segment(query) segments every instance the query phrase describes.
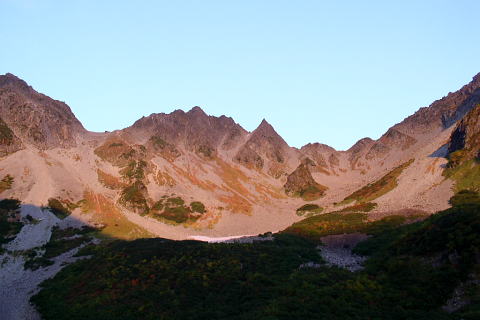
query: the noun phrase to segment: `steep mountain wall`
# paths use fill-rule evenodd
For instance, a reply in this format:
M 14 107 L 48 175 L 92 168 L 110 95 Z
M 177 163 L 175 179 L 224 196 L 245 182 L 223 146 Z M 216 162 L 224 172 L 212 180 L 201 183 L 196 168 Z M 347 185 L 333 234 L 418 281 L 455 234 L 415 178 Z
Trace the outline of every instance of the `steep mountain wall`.
M 80 203 L 74 214 L 76 218 L 105 224 L 115 233 L 115 225 L 126 218 L 155 234 L 184 239 L 192 234 L 215 235 L 248 234 L 282 229 L 299 219 L 295 210 L 308 202 L 324 208 L 324 212 L 342 210 L 348 206 L 348 196 L 359 190 L 378 195 L 369 206 L 372 216 L 400 210 L 435 211 L 445 208 L 452 193 L 452 181 L 441 175 L 448 160 L 436 154 L 449 143 L 450 153 L 466 149 L 473 157 L 478 150 L 478 104 L 480 100 L 480 75 L 475 76 L 469 84 L 424 108 L 391 128 L 377 140 L 363 138 L 346 151 L 338 151 L 324 144 L 312 143 L 298 149 L 289 146 L 265 119 L 253 132 L 248 132 L 231 118 L 208 116 L 197 106 L 187 112 L 177 110 L 169 114 L 160 113 L 141 118 L 128 128 L 109 133 L 94 133 L 86 131 L 66 104 L 41 94 L 13 75 L 0 75 L 0 180 L 8 175 L 14 179 L 4 178 L 9 187 L 2 192 L 1 197 L 16 197 L 43 206 L 52 197 L 67 203 Z M 99 201 L 109 204 L 98 209 Z M 399 167 L 404 168 L 397 174 L 391 174 Z M 357 209 L 363 205 L 357 198 Z

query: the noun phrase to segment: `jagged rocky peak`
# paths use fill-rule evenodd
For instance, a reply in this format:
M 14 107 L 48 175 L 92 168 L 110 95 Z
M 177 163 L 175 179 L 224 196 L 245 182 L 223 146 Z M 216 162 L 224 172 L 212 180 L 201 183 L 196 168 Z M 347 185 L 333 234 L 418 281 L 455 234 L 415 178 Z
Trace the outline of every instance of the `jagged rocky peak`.
M 375 143 L 376 142 L 372 139 L 368 137 L 359 140 L 351 147 L 345 152 L 348 154 L 348 161 L 350 162 L 350 166 L 352 170 L 357 169 L 355 168 L 360 167 L 364 164 L 359 160 L 365 155 L 366 155 Z
M 357 141 L 353 146 L 349 148 L 346 152 L 352 154 L 356 154 L 366 149 L 371 147 L 375 142 L 374 140 L 368 137 L 366 137 Z
M 208 115 L 198 106 L 196 106 L 187 112 L 187 114 L 191 114 L 196 116 L 199 117 L 208 117 Z
M 255 167 L 259 169 L 263 168 L 266 163 L 269 162 L 269 168 L 275 167 L 272 175 L 279 176 L 279 172 L 283 170 L 277 166 L 284 166 L 288 159 L 290 148 L 284 140 L 264 118 L 259 126 L 251 133 L 247 141 L 239 150 L 234 158 L 238 162 L 248 167 Z
M 6 73 L 5 75 L 0 75 L 0 88 L 15 88 L 19 89 L 20 88 L 25 90 L 30 89 L 32 89 L 25 81 L 10 73 Z
M 376 141 L 368 137 L 359 140 L 350 148 L 346 152 L 351 165 L 351 168 L 354 169 L 360 164 L 359 160 L 363 157 L 368 160 L 375 159 L 379 159 L 384 157 L 393 149 L 398 149 L 405 151 L 416 143 L 417 139 L 400 131 L 400 126 L 398 125 L 391 128 Z
M 480 73 L 473 77 L 472 81 L 456 91 L 450 93 L 446 96 L 434 102 L 428 107 L 421 108 L 416 112 L 394 127 L 399 129 L 403 132 L 407 134 L 415 137 L 416 134 L 435 134 L 440 131 L 451 126 L 460 119 L 477 104 L 480 102 Z
M 300 150 L 303 152 L 313 152 L 330 153 L 337 152 L 337 150 L 332 147 L 325 144 L 319 143 L 309 143 L 303 146 L 302 146 Z
M 442 114 L 442 123 L 445 128 L 452 126 L 455 122 L 459 120 L 477 105 L 480 101 L 480 73 L 476 74 L 470 83 L 464 86 L 458 91 L 453 93 L 449 93 L 443 100 L 445 101 L 439 100 L 443 102 L 443 106 L 446 110 Z
M 402 151 L 406 150 L 415 144 L 418 140 L 411 136 L 403 133 L 395 128 L 390 128 L 382 137 L 373 144 L 368 152 L 365 157 L 367 160 L 384 158 L 390 151 L 394 149 L 398 149 Z
M 266 136 L 270 136 L 277 135 L 277 132 L 276 132 L 271 124 L 267 122 L 267 121 L 264 117 L 261 122 L 257 128 L 253 131 L 261 134 L 262 134 Z
M 135 122 L 132 126 L 124 130 L 134 135 L 140 133 L 148 138 L 152 136 L 156 136 L 173 145 L 177 146 L 183 146 L 187 149 L 207 158 L 213 158 L 219 149 L 227 149 L 231 148 L 239 142 L 242 136 L 247 134 L 246 130 L 236 123 L 230 118 L 224 116 L 218 117 L 207 115 L 200 107 L 196 106 L 187 112 L 180 110 L 176 110 L 169 114 L 161 113 L 152 114 L 147 117 L 143 117 Z
M 25 144 L 30 144 L 41 149 L 47 149 L 57 147 L 71 147 L 76 145 L 76 138 L 86 131 L 67 105 L 60 101 L 55 100 L 37 92 L 22 80 L 11 74 L 8 74 L 0 76 L 0 117 L 16 136 Z
M 299 151 L 309 159 L 314 162 L 315 165 L 309 165 L 310 170 L 314 171 L 323 172 L 328 174 L 329 167 L 338 165 L 338 151 L 331 147 L 327 145 L 319 143 L 309 143 L 301 148 Z
M 289 147 L 285 141 L 275 130 L 264 118 L 259 126 L 252 132 L 250 137 L 249 142 L 259 147 L 263 147 L 270 148 L 272 147 L 281 150 Z
M 417 142 L 418 141 L 414 138 L 394 128 L 390 128 L 378 141 L 390 147 L 398 147 L 404 150 L 408 148 Z

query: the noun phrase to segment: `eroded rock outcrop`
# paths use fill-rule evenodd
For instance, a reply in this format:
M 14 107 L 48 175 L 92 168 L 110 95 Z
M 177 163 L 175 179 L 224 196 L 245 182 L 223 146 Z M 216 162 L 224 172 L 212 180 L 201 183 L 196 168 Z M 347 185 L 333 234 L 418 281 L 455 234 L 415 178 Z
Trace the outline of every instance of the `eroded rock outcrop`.
M 321 172 L 326 174 L 330 174 L 334 167 L 339 166 L 339 156 L 338 151 L 331 147 L 327 145 L 318 143 L 309 143 L 301 148 L 300 151 L 314 162 L 315 166 L 311 168 L 312 172 Z
M 306 200 L 312 200 L 317 199 L 324 195 L 327 188 L 321 185 L 315 181 L 307 166 L 308 165 L 304 163 L 302 163 L 288 176 L 287 181 L 284 186 L 284 189 L 287 195 L 297 197 L 301 197 Z

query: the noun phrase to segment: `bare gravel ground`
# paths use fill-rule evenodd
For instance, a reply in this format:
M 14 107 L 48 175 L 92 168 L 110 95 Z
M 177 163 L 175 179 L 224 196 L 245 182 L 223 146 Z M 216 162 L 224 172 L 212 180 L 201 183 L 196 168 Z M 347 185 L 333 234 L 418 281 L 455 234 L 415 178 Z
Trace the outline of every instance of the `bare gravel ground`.
M 52 226 L 60 220 L 46 210 L 42 210 L 38 207 L 31 205 L 21 205 L 21 213 L 23 217 L 29 215 L 40 222 L 33 224 L 26 224 L 21 230 L 13 241 L 9 243 L 5 248 L 10 251 L 17 251 L 26 250 L 46 244 L 50 239 Z
M 367 235 L 359 233 L 355 233 L 351 234 L 332 235 L 321 238 L 323 245 L 319 246 L 320 254 L 327 263 L 328 265 L 332 265 L 347 269 L 352 272 L 360 270 L 364 267 L 362 265 L 365 260 L 364 257 L 353 254 L 352 251 L 356 244 L 368 238 Z
M 34 271 L 30 270 L 24 270 L 25 257 L 22 255 L 23 251 L 46 244 L 50 240 L 52 227 L 58 223 L 58 219 L 50 212 L 31 205 L 21 205 L 21 212 L 22 216 L 30 215 L 39 222 L 35 224 L 26 224 L 12 242 L 4 247 L 9 251 L 0 256 L 0 318 L 3 320 L 34 320 L 41 319 L 41 317 L 29 301 L 30 297 L 39 291 L 38 285 L 45 280 L 52 277 L 62 269 L 65 265 L 73 262 L 79 259 L 72 256 L 77 252 L 80 247 L 72 250 L 53 258 L 54 264 L 45 268 L 41 268 Z
M 52 277 L 61 270 L 64 266 L 80 259 L 72 256 L 80 249 L 76 248 L 61 255 L 53 259 L 54 264 L 48 267 L 38 269 L 34 271 L 28 270 L 24 270 L 23 266 L 25 259 L 21 256 L 13 257 L 7 254 L 0 257 L 3 262 L 0 271 L 0 314 L 2 319 L 7 320 L 26 320 L 41 319 L 41 317 L 29 301 L 30 297 L 39 291 L 38 285 L 45 280 Z

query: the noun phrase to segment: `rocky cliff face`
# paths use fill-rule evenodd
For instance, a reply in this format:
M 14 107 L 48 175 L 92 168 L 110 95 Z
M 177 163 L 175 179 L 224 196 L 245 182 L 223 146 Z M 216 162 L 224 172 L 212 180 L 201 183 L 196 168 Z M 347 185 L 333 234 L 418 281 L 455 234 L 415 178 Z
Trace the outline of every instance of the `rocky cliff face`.
M 452 134 L 451 137 L 448 150 L 450 154 L 451 153 L 462 150 L 464 154 L 462 157 L 466 159 L 479 158 L 480 160 L 480 104 L 477 104 L 458 124 Z
M 405 120 L 394 127 L 398 129 L 406 134 L 413 135 L 421 133 L 425 134 L 430 131 L 437 132 L 442 129 L 450 127 L 476 105 L 480 102 L 480 73 L 473 77 L 472 81 L 457 91 L 449 94 L 441 99 L 434 102 L 428 107 L 421 108 L 414 114 L 406 118 Z
M 408 160 L 409 154 L 413 154 L 417 150 L 424 147 L 439 136 L 446 129 L 450 127 L 465 116 L 474 106 L 480 102 L 480 74 L 476 74 L 470 83 L 464 86 L 456 92 L 450 93 L 446 96 L 434 102 L 428 107 L 421 108 L 416 112 L 391 128 L 379 139 L 375 141 L 368 138 L 360 140 L 346 152 L 348 155 L 348 160 L 352 170 L 358 169 L 364 172 L 365 168 L 374 163 L 384 163 L 386 158 L 391 157 L 396 158 L 400 156 L 404 156 L 404 160 Z M 390 158 L 387 162 L 394 161 Z
M 68 148 L 76 145 L 76 137 L 81 134 L 85 133 L 85 130 L 66 104 L 48 97 L 35 91 L 23 81 L 11 74 L 7 74 L 0 76 L 0 116 L 4 122 L 11 130 L 15 136 L 25 144 L 30 144 L 40 149 L 47 149 L 57 147 Z

